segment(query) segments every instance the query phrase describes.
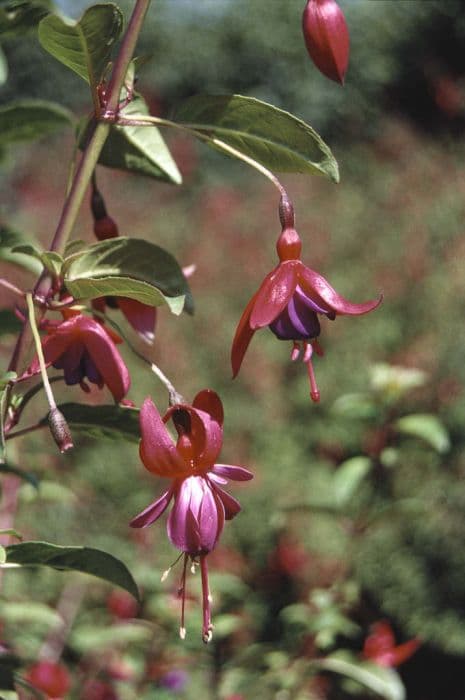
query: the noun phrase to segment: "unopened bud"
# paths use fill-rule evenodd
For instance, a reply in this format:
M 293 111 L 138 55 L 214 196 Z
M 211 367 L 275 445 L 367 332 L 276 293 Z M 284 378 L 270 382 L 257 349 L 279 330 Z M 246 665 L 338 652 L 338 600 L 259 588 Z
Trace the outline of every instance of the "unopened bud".
M 118 228 L 116 223 L 111 217 L 107 215 L 94 221 L 94 233 L 98 240 L 105 240 L 117 237 L 119 236 Z
M 97 188 L 93 186 L 91 197 L 91 208 L 92 214 L 95 220 L 102 219 L 107 216 L 107 212 L 104 200 L 101 194 Z
M 305 42 L 309 55 L 319 70 L 330 79 L 343 84 L 348 65 L 349 55 L 349 33 L 343 12 L 335 0 L 308 0 L 303 14 L 302 25 Z
M 74 447 L 69 427 L 63 414 L 58 408 L 53 408 L 48 415 L 48 421 L 53 438 L 61 453 L 63 453 Z

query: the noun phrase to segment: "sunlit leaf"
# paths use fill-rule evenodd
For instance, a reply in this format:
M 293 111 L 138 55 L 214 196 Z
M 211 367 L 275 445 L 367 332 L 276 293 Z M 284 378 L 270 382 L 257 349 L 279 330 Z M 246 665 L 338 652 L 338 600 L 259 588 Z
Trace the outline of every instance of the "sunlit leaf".
M 423 440 L 433 447 L 437 452 L 442 453 L 447 452 L 450 448 L 450 441 L 448 433 L 446 429 L 439 419 L 435 415 L 429 414 L 412 414 L 398 419 L 395 424 L 397 431 L 403 434 L 417 437 Z
M 125 647 L 140 643 L 148 642 L 153 635 L 153 631 L 150 626 L 145 626 L 139 623 L 113 624 L 111 627 L 100 629 L 93 625 L 80 626 L 74 630 L 71 636 L 71 645 L 82 653 L 89 653 L 96 650 L 100 655 L 104 649 L 115 650 L 118 646 Z
M 78 299 L 91 299 L 103 296 L 121 296 L 131 298 L 152 306 L 167 304 L 173 313 L 178 314 L 183 310 L 186 296 L 190 297 L 189 287 L 180 267 L 172 255 L 157 245 L 141 239 L 119 237 L 92 245 L 81 253 L 77 253 L 66 260 L 63 268 L 64 282 L 71 295 Z
M 176 164 L 164 140 L 156 126 L 151 125 L 143 126 L 117 126 L 113 125 L 101 152 L 98 161 L 100 165 L 148 176 L 177 185 L 182 182 L 182 177 Z M 145 102 L 141 96 L 136 95 L 132 101 L 121 111 L 121 116 L 129 119 L 135 115 L 147 115 L 149 111 Z M 87 139 L 87 130 L 80 140 L 81 148 Z
M 2 50 L 0 46 L 0 86 L 4 84 L 7 80 L 8 76 L 8 66 L 6 58 L 3 51 Z
M 338 165 L 330 149 L 312 127 L 289 113 L 254 98 L 237 95 L 199 95 L 189 99 L 176 110 L 174 119 L 211 138 L 218 138 L 230 146 L 275 172 L 293 172 L 325 175 L 335 182 L 339 181 Z M 216 146 L 211 140 L 209 145 Z
M 36 624 L 48 627 L 62 623 L 62 619 L 56 610 L 43 603 L 37 601 L 29 600 L 25 602 L 17 602 L 10 600 L 3 602 L 0 606 L 0 613 L 2 620 L 10 623 L 19 624 Z
M 50 251 L 41 252 L 33 246 L 29 245 L 21 245 L 13 248 L 11 252 L 30 256 L 40 261 L 44 268 L 54 277 L 58 277 L 61 273 L 61 269 L 63 262 L 62 256 L 56 252 Z
M 330 671 L 354 680 L 386 700 L 405 700 L 405 689 L 397 672 L 390 668 L 382 667 L 370 662 L 361 662 L 355 656 L 347 654 L 343 657 L 339 655 L 332 655 L 320 660 L 313 662 L 315 666 L 323 670 Z
M 367 419 L 375 417 L 378 410 L 375 402 L 370 394 L 361 392 L 359 393 L 352 393 L 343 395 L 337 398 L 332 407 L 332 411 L 337 415 L 346 417 L 352 419 Z
M 31 141 L 55 132 L 73 124 L 74 118 L 71 112 L 57 103 L 35 99 L 25 99 L 12 102 L 0 108 L 0 147 L 16 142 Z
M 7 552 L 7 564 L 17 564 L 23 567 L 36 566 L 44 566 L 62 571 L 77 571 L 90 574 L 125 589 L 139 601 L 139 594 L 136 583 L 126 566 L 118 559 L 104 551 L 88 547 L 76 546 L 61 546 L 44 542 L 31 542 L 10 545 L 6 548 Z
M 78 431 L 85 435 L 98 439 L 102 438 L 113 439 L 121 438 L 133 442 L 139 442 L 140 438 L 139 415 L 139 409 L 127 408 L 112 404 L 96 406 L 74 403 L 60 404 L 59 408 L 73 432 Z M 41 425 L 48 426 L 48 416 L 41 419 Z
M 54 15 L 49 15 L 40 22 L 38 33 L 40 42 L 45 49 L 57 59 L 79 75 L 94 87 L 100 82 L 114 45 L 121 33 L 123 25 L 123 15 L 117 6 L 111 3 L 93 5 L 86 10 L 80 20 L 76 21 Z

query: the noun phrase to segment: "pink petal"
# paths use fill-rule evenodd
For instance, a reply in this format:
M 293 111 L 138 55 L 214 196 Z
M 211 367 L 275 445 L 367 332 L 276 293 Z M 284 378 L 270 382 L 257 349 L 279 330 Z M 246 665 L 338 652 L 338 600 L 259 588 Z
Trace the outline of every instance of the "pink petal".
M 212 470 L 213 474 L 216 474 L 227 479 L 238 481 L 247 481 L 253 479 L 253 474 L 247 469 L 239 466 L 220 464 L 215 464 Z
M 253 336 L 256 331 L 251 329 L 249 322 L 251 313 L 255 303 L 258 292 L 257 292 L 248 303 L 242 315 L 236 330 L 231 351 L 231 361 L 233 373 L 233 378 L 236 376 L 240 369 L 244 355 Z
M 165 423 L 171 416 L 176 424 L 176 412 L 183 411 L 188 414 L 190 425 L 188 435 L 194 449 L 193 463 L 197 469 L 208 469 L 213 465 L 221 450 L 223 439 L 223 434 L 222 425 L 213 417 L 208 413 L 186 404 L 178 404 L 169 408 L 164 417 Z M 214 407 L 216 411 L 222 410 L 221 402 L 217 396 L 219 404 Z M 213 405 L 211 396 L 208 400 Z M 200 403 L 203 400 L 201 396 Z
M 382 296 L 378 299 L 360 304 L 355 304 L 350 302 L 336 292 L 323 276 L 307 267 L 302 265 L 299 271 L 299 281 L 305 293 L 311 297 L 312 293 L 317 295 L 320 300 L 338 314 L 359 315 L 367 313 L 376 308 L 382 302 Z
M 250 315 L 250 329 L 255 330 L 267 326 L 280 314 L 287 305 L 294 292 L 297 285 L 297 271 L 300 261 L 290 260 L 281 263 L 266 277 L 258 291 L 253 308 Z
M 214 487 L 216 493 L 220 499 L 224 507 L 226 520 L 230 520 L 236 516 L 240 512 L 241 508 L 240 503 L 233 497 L 225 491 L 218 486 L 216 484 Z
M 195 397 L 192 404 L 194 408 L 199 409 L 210 415 L 212 419 L 213 419 L 221 426 L 223 425 L 224 417 L 223 405 L 220 398 L 217 393 L 210 389 L 206 389 L 198 393 Z
M 140 455 L 145 467 L 150 471 L 159 475 L 172 478 L 178 476 L 186 471 L 186 464 L 182 458 L 178 453 L 171 437 L 168 432 L 156 407 L 150 398 L 147 398 L 142 405 L 140 412 L 141 441 L 140 446 Z
M 59 333 L 57 332 L 52 335 L 46 337 L 42 339 L 42 347 L 44 355 L 45 363 L 47 366 L 53 363 L 66 351 L 68 347 L 73 341 L 72 336 L 64 333 Z M 39 361 L 37 356 L 35 356 L 30 365 L 29 370 L 31 373 L 38 372 L 40 369 Z
M 156 521 L 163 513 L 166 509 L 173 495 L 173 488 L 171 488 L 134 518 L 129 523 L 132 528 L 144 528 Z
M 133 299 L 118 296 L 117 301 L 119 307 L 131 325 L 147 342 L 152 343 L 154 339 L 154 334 L 157 316 L 157 312 L 156 308 L 147 305 Z
M 130 385 L 130 378 L 128 370 L 113 341 L 105 330 L 103 326 L 89 317 L 82 316 L 76 317 L 79 321 L 79 333 L 83 342 L 92 358 L 104 381 L 110 390 L 116 402 L 118 402 L 125 396 L 129 389 Z

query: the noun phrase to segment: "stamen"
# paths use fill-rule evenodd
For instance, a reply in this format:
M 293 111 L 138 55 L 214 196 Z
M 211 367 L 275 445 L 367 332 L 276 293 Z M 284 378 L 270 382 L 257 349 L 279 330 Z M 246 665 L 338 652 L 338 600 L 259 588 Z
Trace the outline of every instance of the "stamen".
M 200 562 L 202 586 L 203 610 L 203 615 L 202 638 L 205 643 L 209 643 L 212 638 L 212 632 L 213 626 L 211 620 L 211 610 L 210 606 L 211 598 L 209 588 L 207 563 L 205 554 L 200 556 Z
M 299 357 L 300 353 L 300 346 L 298 342 L 297 341 L 293 341 L 293 348 L 291 354 L 291 359 L 292 361 L 296 361 Z
M 312 357 L 313 351 L 312 345 L 309 342 L 305 341 L 304 346 L 304 354 L 302 360 L 304 363 L 308 363 Z
M 188 557 L 187 553 L 184 553 L 184 558 L 182 575 L 181 580 L 181 587 L 178 593 L 182 595 L 181 608 L 181 614 L 180 639 L 184 639 L 186 634 L 185 623 L 185 609 L 186 587 L 186 571 L 187 567 Z
M 168 568 L 168 569 L 164 571 L 161 577 L 160 581 L 163 582 L 167 579 L 172 568 L 176 565 L 183 555 L 182 551 L 177 558 L 175 560 Z
M 313 348 L 317 354 L 317 355 L 321 357 L 324 356 L 324 351 L 320 344 L 319 343 L 318 339 L 313 339 L 311 342 Z
M 311 358 L 307 362 L 307 367 L 310 384 L 310 393 L 311 399 L 315 402 L 319 402 L 320 398 L 320 393 L 317 385 Z

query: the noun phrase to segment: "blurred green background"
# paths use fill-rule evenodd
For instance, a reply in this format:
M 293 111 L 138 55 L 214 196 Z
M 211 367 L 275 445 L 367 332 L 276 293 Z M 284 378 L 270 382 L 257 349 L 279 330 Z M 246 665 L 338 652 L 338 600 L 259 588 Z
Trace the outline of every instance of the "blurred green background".
M 355 681 L 319 672 L 314 659 L 345 648 L 356 666 L 371 622 L 389 618 L 399 642 L 418 635 L 423 646 L 399 671 L 411 700 L 463 700 L 465 644 L 465 490 L 464 315 L 465 197 L 463 126 L 465 122 L 465 13 L 462 2 L 450 0 L 341 0 L 351 33 L 350 65 L 344 89 L 320 76 L 308 57 L 300 31 L 302 0 L 154 0 L 140 44 L 140 54 L 148 57 L 137 84 L 156 114 L 167 116 L 179 100 L 200 92 L 245 94 L 269 101 L 310 123 L 330 144 L 340 165 L 341 183 L 337 186 L 318 178 L 285 175 L 282 179 L 295 204 L 304 262 L 324 275 L 346 297 L 359 302 L 384 294 L 383 305 L 367 316 L 321 323 L 325 357 L 314 362 L 322 397 L 320 405 L 311 404 L 304 366 L 288 362 L 290 348 L 264 329 L 255 335 L 238 379 L 230 380 L 229 355 L 234 329 L 248 299 L 276 263 L 275 241 L 279 231 L 276 191 L 257 174 L 180 136 L 165 135 L 185 179 L 179 189 L 145 178 L 100 169 L 97 180 L 122 234 L 147 238 L 169 249 L 182 265 L 197 265 L 191 284 L 196 303 L 196 316 L 176 318 L 160 310 L 154 349 L 144 348 L 188 399 L 204 386 L 214 388 L 223 398 L 226 415 L 222 461 L 249 466 L 256 474 L 253 483 L 231 487 L 244 511 L 228 526 L 211 562 L 216 628 L 212 646 L 201 647 L 199 604 L 189 605 L 187 642 L 178 642 L 177 571 L 162 585 L 159 578 L 174 558 L 162 522 L 141 533 L 130 531 L 126 523 L 165 487 L 139 464 L 136 445 L 76 436 L 77 450 L 63 458 L 56 455 L 47 433 L 18 440 L 17 463 L 42 479 L 39 491 L 23 485 L 16 527 L 25 537 L 105 548 L 128 563 L 146 595 L 138 621 L 119 622 L 104 603 L 110 588 L 86 578 L 84 600 L 63 655 L 79 680 L 88 672 L 110 679 L 122 699 L 182 698 L 306 700 L 373 697 Z M 0 177 L 1 220 L 47 244 L 60 213 L 72 149 L 72 134 L 5 151 Z M 33 34 L 1 41 L 8 65 L 8 79 L 0 89 L 1 104 L 26 96 L 58 100 L 84 116 L 91 108 L 85 84 L 43 52 Z M 25 658 L 34 658 L 51 623 L 44 611 L 32 622 L 23 603 L 32 597 L 52 610 L 67 579 L 56 573 L 7 574 L 3 594 L 17 605 L 1 603 L 5 639 Z M 138 405 L 149 392 L 162 410 L 168 397 L 142 364 L 123 349 L 134 376 L 130 397 Z M 93 242 L 91 214 L 84 206 L 74 235 Z M 80 389 L 59 388 L 60 401 L 85 401 Z M 25 423 L 47 412 L 41 395 L 26 416 Z M 32 285 L 32 279 L 2 265 L 5 278 Z M 171 671 L 188 674 L 177 690 L 164 681 Z M 128 665 L 130 678 L 115 680 L 110 664 Z M 75 17 L 90 2 L 61 2 Z M 6 364 L 13 338 L 2 337 L 0 355 Z M 194 598 L 198 595 L 198 575 L 188 582 Z M 391 676 L 383 697 L 395 698 Z M 91 401 L 110 401 L 96 390 Z

